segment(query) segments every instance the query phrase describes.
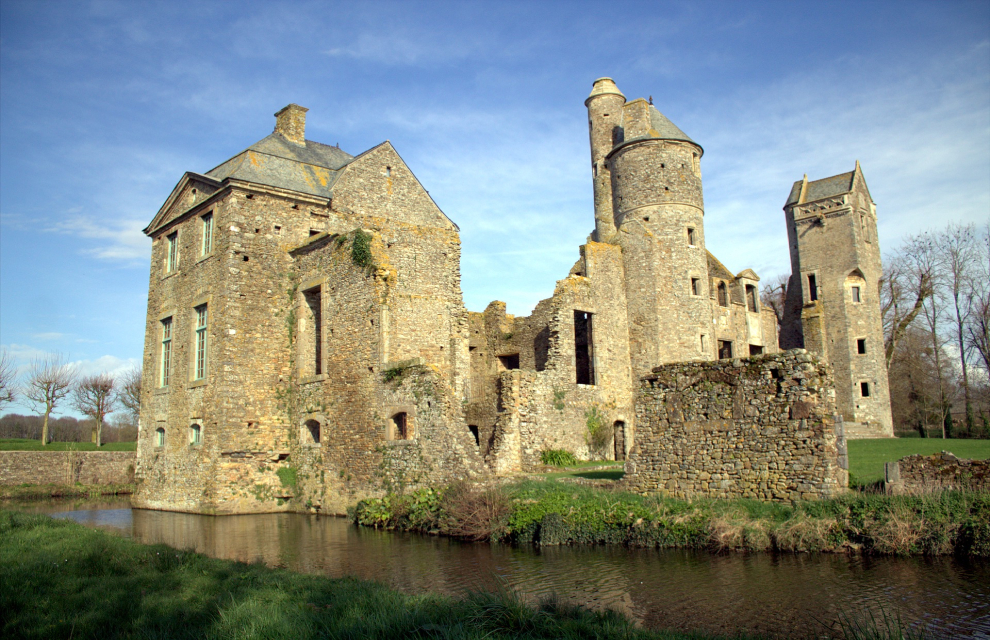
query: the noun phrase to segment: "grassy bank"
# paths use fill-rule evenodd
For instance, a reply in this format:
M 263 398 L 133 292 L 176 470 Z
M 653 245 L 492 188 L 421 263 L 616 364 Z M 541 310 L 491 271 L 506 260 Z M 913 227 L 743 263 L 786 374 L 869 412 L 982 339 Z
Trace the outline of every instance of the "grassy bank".
M 30 439 L 0 439 L 0 450 L 33 451 L 136 451 L 136 442 L 129 442 L 107 443 L 98 448 L 91 442 L 52 442 L 44 446 L 40 440 Z
M 930 455 L 944 451 L 949 451 L 960 458 L 981 460 L 990 458 L 990 440 L 915 438 L 884 438 L 886 439 L 848 440 L 848 452 L 851 478 L 856 483 L 864 485 L 884 479 L 884 463 L 896 461 L 903 457 L 916 454 Z
M 132 494 L 135 488 L 135 484 L 83 485 L 66 485 L 42 484 L 39 485 L 0 486 L 0 500 L 42 500 L 52 498 L 95 498 L 103 496 L 119 496 Z
M 510 593 L 477 593 L 460 600 L 431 594 L 405 595 L 376 583 L 354 579 L 332 579 L 216 559 L 162 545 L 148 546 L 62 520 L 0 510 L 0 606 L 3 638 L 287 638 L 297 639 L 320 638 L 352 639 L 379 638 L 609 638 L 622 639 L 701 638 L 706 636 L 641 630 L 618 613 L 589 611 L 550 600 L 531 607 Z
M 424 490 L 401 496 L 392 495 L 358 504 L 355 520 L 366 526 L 437 533 L 473 540 L 495 540 L 546 545 L 567 544 L 612 544 L 656 548 L 676 547 L 719 550 L 852 551 L 879 554 L 959 554 L 990 558 L 990 493 L 948 492 L 926 496 L 897 496 L 854 494 L 830 500 L 789 505 L 748 500 L 684 500 L 642 496 L 548 479 L 481 488 L 458 485 L 442 491 Z

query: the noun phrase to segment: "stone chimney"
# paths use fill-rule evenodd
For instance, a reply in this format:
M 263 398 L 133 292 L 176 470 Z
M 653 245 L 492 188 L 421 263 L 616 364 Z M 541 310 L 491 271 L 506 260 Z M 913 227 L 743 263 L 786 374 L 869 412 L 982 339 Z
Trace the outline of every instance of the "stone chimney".
M 305 123 L 307 108 L 298 105 L 293 103 L 286 106 L 275 114 L 277 119 L 274 132 L 280 134 L 290 142 L 300 145 L 305 145 Z

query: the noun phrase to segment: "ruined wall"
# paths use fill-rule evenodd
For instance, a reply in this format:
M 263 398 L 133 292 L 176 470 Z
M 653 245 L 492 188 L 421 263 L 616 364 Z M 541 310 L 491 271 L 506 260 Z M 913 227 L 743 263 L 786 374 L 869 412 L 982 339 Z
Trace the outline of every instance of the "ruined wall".
M 95 485 L 126 484 L 133 482 L 137 455 L 133 452 L 32 451 L 0 451 L 0 485 L 9 486 L 25 484 Z
M 848 472 L 840 467 L 839 452 L 844 446 L 837 434 L 834 419 L 834 393 L 830 369 L 803 350 L 793 350 L 780 354 L 706 363 L 685 363 L 657 367 L 652 374 L 644 377 L 636 399 L 637 439 L 627 461 L 623 486 L 632 491 L 685 497 L 700 496 L 719 498 L 745 497 L 766 500 L 806 500 L 830 497 L 842 492 L 848 485 Z
M 964 489 L 978 491 L 990 491 L 990 460 L 973 460 L 959 459 L 950 452 L 944 451 L 930 456 L 920 455 L 907 456 L 896 462 L 885 463 L 885 485 L 887 492 L 897 495 L 929 493 L 935 491 Z

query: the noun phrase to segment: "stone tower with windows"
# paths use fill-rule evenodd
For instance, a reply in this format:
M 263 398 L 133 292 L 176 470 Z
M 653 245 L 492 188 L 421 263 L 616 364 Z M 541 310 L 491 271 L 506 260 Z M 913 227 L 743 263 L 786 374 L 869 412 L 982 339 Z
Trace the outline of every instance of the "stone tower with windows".
M 876 210 L 857 160 L 854 171 L 810 182 L 806 176 L 794 184 L 784 207 L 792 267 L 780 340 L 782 349 L 801 347 L 818 353 L 830 362 L 835 372 L 837 409 L 845 419 L 847 437 L 888 437 L 893 435 L 888 382 L 885 360 L 879 289 L 882 268 L 877 236 Z

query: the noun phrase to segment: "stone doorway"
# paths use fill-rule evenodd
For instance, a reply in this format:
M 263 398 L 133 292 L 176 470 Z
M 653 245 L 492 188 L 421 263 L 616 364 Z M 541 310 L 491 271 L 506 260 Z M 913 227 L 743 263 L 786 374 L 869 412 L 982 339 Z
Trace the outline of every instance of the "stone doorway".
M 625 436 L 625 424 L 622 420 L 614 422 L 614 459 L 617 461 L 625 460 L 626 455 Z

